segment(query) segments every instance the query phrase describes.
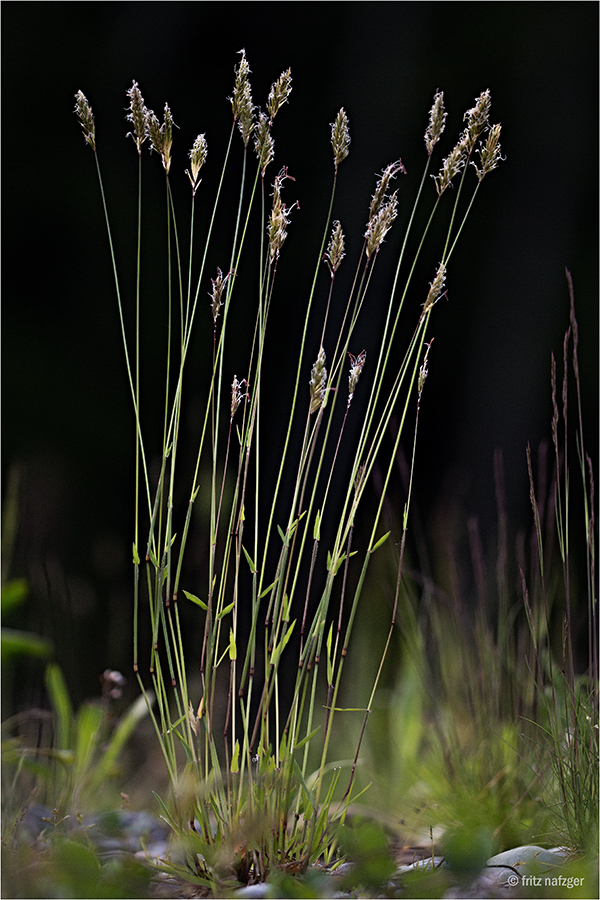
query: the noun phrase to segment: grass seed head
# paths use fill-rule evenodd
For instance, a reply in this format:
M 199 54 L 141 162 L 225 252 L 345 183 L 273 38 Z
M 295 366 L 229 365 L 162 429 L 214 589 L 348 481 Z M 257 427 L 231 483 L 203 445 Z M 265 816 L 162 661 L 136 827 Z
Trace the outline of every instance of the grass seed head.
M 287 226 L 289 223 L 289 214 L 296 204 L 294 204 L 288 211 L 282 200 L 281 195 L 281 189 L 283 182 L 286 178 L 292 178 L 288 175 L 287 167 L 284 167 L 275 179 L 274 186 L 272 210 L 267 228 L 269 239 L 269 244 L 270 262 L 273 263 L 279 256 L 283 244 L 287 236 Z
M 446 269 L 444 264 L 440 263 L 434 280 L 431 284 L 423 310 L 423 315 L 427 314 L 431 309 L 442 293 L 445 285 Z
M 336 172 L 340 162 L 348 156 L 350 143 L 349 124 L 348 118 L 343 108 L 341 108 L 337 116 L 335 121 L 332 125 L 331 140 L 334 156 L 334 163 Z
M 438 196 L 441 196 L 448 187 L 455 176 L 465 167 L 467 155 L 467 140 L 466 133 L 463 134 L 449 155 L 443 161 L 442 166 L 438 175 L 433 177 L 436 185 Z
M 387 199 L 387 192 L 390 182 L 398 173 L 407 174 L 401 159 L 400 159 L 386 166 L 380 177 L 371 201 L 369 213 L 369 224 L 374 220 L 383 205 Z
M 83 93 L 79 91 L 75 94 L 76 102 L 75 112 L 78 117 L 84 133 L 84 139 L 90 145 L 94 151 L 96 150 L 95 137 L 95 122 L 91 107 Z
M 326 251 L 323 258 L 327 263 L 332 279 L 340 265 L 342 260 L 345 255 L 344 248 L 344 236 L 340 221 L 334 221 L 332 234 Z
M 241 60 L 235 71 L 236 75 L 233 96 L 231 100 L 234 122 L 238 122 L 245 148 L 248 143 L 254 127 L 254 107 L 252 101 L 251 89 L 249 81 L 250 68 L 243 48 L 240 52 Z
M 222 305 L 222 293 L 232 273 L 231 271 L 224 277 L 220 268 L 217 268 L 217 279 L 211 279 L 212 285 L 212 290 L 209 294 L 211 297 L 211 307 L 213 316 L 213 320 L 215 325 Z
M 129 111 L 125 119 L 133 124 L 133 132 L 129 132 L 126 137 L 131 136 L 136 144 L 139 156 L 141 153 L 141 147 L 143 143 L 148 135 L 148 120 L 149 114 L 138 86 L 137 82 L 134 80 L 131 88 L 126 92 L 129 99 Z
M 314 364 L 311 371 L 310 386 L 310 415 L 312 415 L 323 407 L 326 390 L 327 376 L 327 371 L 325 366 L 326 358 L 324 348 L 321 346 L 317 359 Z
M 373 254 L 377 252 L 397 215 L 397 191 L 395 191 L 374 216 L 370 218 L 365 236 L 367 244 L 366 249 L 367 258 L 370 258 Z
M 291 84 L 291 69 L 288 68 L 271 87 L 267 103 L 267 109 L 271 123 L 283 104 L 287 102 L 292 89 Z
M 429 122 L 425 135 L 425 141 L 429 157 L 431 155 L 435 145 L 439 140 L 444 130 L 447 113 L 445 112 L 443 91 L 435 93 L 433 105 L 430 111 Z
M 164 120 L 161 126 L 155 114 L 152 110 L 147 110 L 147 130 L 151 144 L 151 151 L 154 150 L 161 155 L 163 166 L 167 175 L 169 174 L 171 162 L 172 132 L 175 124 L 168 104 L 165 104 L 164 116 Z
M 235 374 L 232 386 L 231 417 L 232 420 L 242 400 L 243 399 L 248 397 L 248 393 L 242 390 L 243 386 L 247 386 L 247 382 L 244 378 L 242 381 L 238 381 L 237 377 Z
M 259 112 L 258 121 L 255 132 L 255 148 L 259 163 L 260 170 L 263 178 L 267 167 L 274 157 L 274 141 L 270 132 L 270 124 L 272 120 L 267 117 L 263 112 Z
M 350 353 L 349 353 L 351 365 L 349 376 L 349 387 L 348 406 L 349 406 L 366 360 L 366 351 L 364 350 L 355 357 Z
M 194 196 L 200 184 L 199 174 L 200 170 L 206 161 L 207 155 L 207 143 L 205 133 L 197 136 L 192 148 L 189 152 L 189 156 L 191 161 L 191 172 L 186 170 L 191 183 Z
M 474 148 L 476 141 L 487 128 L 491 106 L 491 98 L 489 89 L 480 94 L 476 101 L 474 106 L 465 113 L 464 120 L 467 121 L 466 136 L 468 154 L 470 155 Z
M 480 183 L 484 176 L 495 169 L 502 160 L 500 144 L 499 140 L 501 131 L 501 124 L 496 124 L 491 129 L 485 143 L 479 150 L 481 169 L 474 163 L 476 170 L 478 179 Z
M 162 158 L 163 166 L 167 175 L 169 174 L 171 162 L 171 152 L 173 136 L 173 127 L 175 124 L 169 106 L 165 102 L 164 113 L 164 118 L 162 127 L 163 139 L 163 149 L 161 154 Z

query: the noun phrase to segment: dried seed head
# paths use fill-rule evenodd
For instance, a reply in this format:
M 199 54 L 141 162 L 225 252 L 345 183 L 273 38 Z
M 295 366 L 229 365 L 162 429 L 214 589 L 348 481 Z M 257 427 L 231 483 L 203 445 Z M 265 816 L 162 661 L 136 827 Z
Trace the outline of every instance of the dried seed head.
M 243 386 L 248 386 L 246 379 L 239 382 L 236 375 L 234 375 L 232 386 L 231 416 L 230 420 L 231 422 L 242 400 L 243 399 L 248 397 L 248 393 L 241 390 Z
M 211 297 L 211 306 L 215 327 L 222 303 L 222 292 L 233 272 L 233 270 L 224 277 L 220 268 L 217 268 L 217 279 L 211 279 L 212 285 L 212 290 L 209 294 Z
M 75 112 L 78 117 L 82 127 L 84 134 L 85 141 L 91 146 L 94 151 L 96 150 L 95 137 L 95 122 L 91 107 L 83 93 L 79 91 L 75 94 L 76 102 Z
M 334 156 L 334 163 L 336 171 L 342 160 L 346 158 L 349 152 L 350 139 L 349 130 L 349 120 L 343 108 L 341 108 L 336 118 L 335 123 L 332 124 L 331 140 Z
M 473 162 L 480 183 L 484 176 L 496 168 L 502 159 L 499 140 L 501 129 L 501 124 L 495 124 L 489 132 L 486 142 L 479 150 L 481 169 Z
M 433 176 L 436 186 L 438 196 L 441 196 L 450 184 L 452 180 L 465 166 L 467 155 L 467 142 L 466 133 L 463 134 L 449 155 L 444 160 L 438 176 Z
M 365 236 L 367 244 L 366 249 L 367 258 L 371 257 L 373 253 L 377 252 L 397 215 L 397 190 L 391 196 L 378 211 L 374 217 L 370 218 Z
M 425 135 L 425 139 L 428 155 L 431 156 L 435 145 L 439 140 L 444 130 L 447 114 L 444 107 L 444 93 L 439 91 L 435 93 L 433 106 L 430 111 L 429 122 Z
M 321 346 L 317 359 L 314 364 L 311 371 L 310 388 L 310 415 L 312 415 L 323 407 L 326 390 L 327 376 L 327 371 L 325 366 L 326 358 L 323 347 Z
M 263 112 L 260 112 L 255 132 L 255 148 L 259 163 L 260 170 L 263 178 L 267 167 L 274 157 L 274 141 L 270 132 L 270 121 Z
M 191 173 L 187 169 L 186 171 L 191 183 L 194 196 L 200 184 L 199 173 L 207 158 L 207 142 L 204 133 L 197 136 L 192 148 L 189 152 L 189 156 L 191 161 Z
M 334 221 L 332 233 L 328 247 L 323 257 L 329 268 L 332 280 L 342 260 L 345 255 L 344 248 L 344 236 L 340 221 Z
M 133 132 L 129 132 L 126 136 L 131 136 L 136 144 L 139 156 L 141 153 L 141 147 L 148 134 L 148 116 L 149 114 L 138 86 L 137 82 L 133 81 L 132 87 L 126 92 L 129 99 L 129 112 L 125 119 L 133 124 Z
M 403 174 L 407 174 L 406 170 L 400 158 L 386 167 L 383 171 L 377 184 L 376 189 L 371 201 L 369 213 L 369 223 L 375 218 L 383 205 L 387 200 L 386 196 L 390 181 L 400 172 Z
M 284 180 L 292 177 L 288 175 L 287 167 L 284 167 L 275 179 L 274 186 L 272 210 L 267 228 L 269 239 L 269 244 L 270 262 L 273 263 L 279 256 L 283 244 L 287 236 L 287 226 L 289 223 L 289 214 L 297 204 L 294 204 L 288 211 L 281 198 L 281 188 Z
M 280 75 L 279 79 L 272 85 L 267 102 L 267 109 L 271 123 L 283 104 L 286 103 L 291 92 L 291 69 L 288 69 Z
M 366 360 L 366 351 L 364 350 L 355 357 L 350 353 L 351 366 L 349 376 L 349 393 L 347 405 L 349 407 L 360 376 Z
M 245 55 L 245 51 L 243 48 L 240 52 L 241 60 L 235 70 L 236 76 L 233 94 L 231 101 L 234 120 L 238 122 L 244 143 L 246 148 L 254 127 L 253 108 L 249 75 L 251 71 Z
M 446 268 L 444 264 L 440 263 L 434 280 L 431 284 L 424 306 L 422 316 L 423 316 L 429 312 L 442 293 L 445 284 Z
M 475 106 L 467 111 L 464 116 L 464 120 L 467 121 L 466 136 L 468 154 L 470 155 L 474 148 L 476 141 L 486 129 L 488 122 L 491 105 L 491 98 L 489 89 L 481 93 L 476 101 Z

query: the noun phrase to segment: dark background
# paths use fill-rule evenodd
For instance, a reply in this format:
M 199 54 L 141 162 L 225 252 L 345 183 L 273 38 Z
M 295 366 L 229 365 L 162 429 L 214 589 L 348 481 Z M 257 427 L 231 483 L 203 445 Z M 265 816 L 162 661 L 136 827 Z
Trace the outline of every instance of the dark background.
M 386 294 L 405 222 L 425 163 L 423 136 L 435 90 L 444 90 L 449 117 L 436 168 L 462 128 L 462 115 L 484 88 L 492 90 L 491 122 L 501 121 L 503 164 L 485 180 L 448 274 L 448 301 L 439 302 L 431 325 L 435 340 L 421 424 L 415 499 L 427 534 L 445 508 L 479 516 L 484 535 L 494 532 L 493 452 L 503 450 L 510 516 L 515 529 L 529 520 L 525 447 L 550 436 L 550 351 L 560 359 L 569 310 L 565 266 L 573 273 L 579 328 L 586 443 L 594 461 L 598 451 L 598 7 L 596 3 L 194 3 L 14 3 L 3 4 L 4 248 L 3 289 L 3 489 L 6 496 L 11 474 L 19 477 L 19 530 L 12 560 L 5 562 L 4 576 L 27 576 L 32 587 L 26 608 L 12 623 L 51 637 L 76 698 L 98 692 L 98 674 L 107 666 L 129 670 L 131 640 L 130 553 L 133 512 L 132 471 L 133 427 L 110 262 L 92 152 L 83 141 L 73 110 L 76 90 L 85 92 L 96 116 L 98 150 L 113 221 L 123 290 L 130 308 L 134 283 L 137 158 L 125 124 L 126 90 L 137 79 L 148 106 L 160 113 L 168 101 L 177 124 L 172 177 L 175 194 L 188 204 L 187 151 L 198 133 L 206 132 L 209 145 L 207 196 L 215 185 L 231 123 L 230 97 L 238 51 L 244 46 L 251 66 L 254 103 L 264 106 L 271 82 L 291 66 L 294 91 L 275 122 L 276 160 L 269 178 L 285 163 L 296 180 L 285 185 L 287 203 L 299 200 L 282 258 L 278 307 L 274 313 L 282 364 L 308 294 L 326 212 L 332 173 L 329 125 L 342 105 L 349 115 L 352 139 L 350 158 L 342 164 L 335 217 L 343 221 L 351 260 L 358 255 L 376 173 L 400 155 L 409 173 L 399 182 L 401 215 L 386 245 L 388 272 L 375 287 Z M 152 348 L 162 345 L 160 266 L 164 235 L 147 232 L 144 332 Z M 159 161 L 146 159 L 146 208 L 164 210 Z M 423 301 L 440 253 L 419 274 L 412 296 L 414 309 Z M 211 272 L 228 266 L 228 234 L 217 235 Z M 235 180 L 241 164 L 240 140 L 235 139 Z M 369 348 L 369 317 L 360 336 Z M 213 334 L 206 318 L 207 351 Z

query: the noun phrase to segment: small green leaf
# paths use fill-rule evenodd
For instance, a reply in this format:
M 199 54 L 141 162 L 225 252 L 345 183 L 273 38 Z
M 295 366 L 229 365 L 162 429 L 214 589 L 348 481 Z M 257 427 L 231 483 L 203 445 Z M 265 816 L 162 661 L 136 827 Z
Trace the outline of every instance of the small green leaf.
M 298 750 L 312 739 L 316 733 L 320 730 L 321 726 L 318 726 L 301 740 L 294 745 L 294 750 Z
M 230 628 L 229 656 L 231 661 L 237 659 L 237 651 L 235 638 L 234 634 L 233 629 Z
M 151 791 L 158 802 L 161 808 L 162 813 L 161 817 L 167 822 L 176 833 L 178 833 L 178 828 L 168 809 L 165 804 L 160 797 L 155 791 Z
M 222 618 L 230 612 L 233 608 L 235 604 L 235 602 L 233 602 L 227 606 L 220 611 L 217 615 L 216 617 L 216 621 L 217 621 Z
M 247 551 L 243 545 L 242 544 L 242 549 L 248 562 L 250 569 L 250 570 L 252 574 L 256 574 L 257 569 L 254 562 Z
M 135 565 L 139 565 L 141 561 L 139 555 L 137 548 L 135 543 L 133 543 L 133 561 Z
M 320 526 L 321 520 L 320 515 L 320 510 L 318 510 L 315 517 L 314 527 L 313 532 L 313 536 L 314 540 L 319 541 L 320 539 Z
M 280 537 L 283 543 L 286 544 L 286 538 L 284 533 L 279 525 L 277 525 L 277 529 Z
M 259 596 L 259 599 L 261 599 L 271 591 L 277 583 L 279 579 L 279 575 L 268 587 L 263 590 Z
M 389 531 L 384 535 L 383 535 L 369 551 L 369 553 L 373 553 L 376 550 L 381 546 L 382 546 L 389 536 L 390 532 Z
M 199 606 L 206 611 L 209 609 L 206 603 L 205 603 L 196 596 L 184 590 L 183 591 L 184 595 L 190 600 Z
M 328 684 L 331 685 L 333 684 L 333 666 L 331 656 L 331 651 L 333 631 L 333 621 L 330 626 L 329 633 L 327 639 L 327 676 Z
M 233 756 L 230 768 L 231 774 L 237 774 L 239 771 L 239 753 L 240 751 L 239 740 L 236 740 Z

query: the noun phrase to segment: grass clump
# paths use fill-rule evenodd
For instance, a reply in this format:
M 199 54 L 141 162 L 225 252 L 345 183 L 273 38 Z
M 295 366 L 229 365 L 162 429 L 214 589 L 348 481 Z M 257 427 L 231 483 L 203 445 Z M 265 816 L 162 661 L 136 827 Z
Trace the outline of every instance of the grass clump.
M 484 176 L 498 166 L 500 126 L 489 127 L 490 93 L 483 92 L 465 116 L 465 127 L 429 189 L 433 154 L 447 123 L 443 93 L 436 92 L 425 135 L 427 158 L 393 272 L 377 344 L 361 350 L 360 331 L 376 265 L 384 263 L 386 239 L 397 217 L 400 188 L 391 189 L 406 167 L 397 159 L 382 170 L 367 211 L 364 240 L 349 293 L 340 305 L 337 275 L 345 256 L 345 232 L 333 214 L 338 177 L 350 147 L 349 118 L 342 107 L 331 126 L 332 186 L 299 334 L 286 337 L 286 354 L 298 354 L 290 384 L 273 384 L 268 375 L 269 321 L 278 296 L 278 272 L 297 205 L 286 200 L 293 179 L 284 165 L 268 184 L 266 173 L 274 160 L 273 122 L 292 92 L 289 69 L 274 82 L 263 111 L 254 106 L 247 55 L 241 50 L 231 101 L 233 121 L 215 197 L 205 201 L 201 176 L 209 162 L 206 136 L 200 133 L 189 152 L 190 215 L 188 251 L 183 250 L 172 188 L 174 120 L 166 104 L 162 123 L 145 102 L 136 81 L 130 89 L 128 119 L 138 158 L 137 282 L 132 305 L 122 295 L 100 167 L 94 115 L 83 93 L 76 94 L 76 110 L 86 142 L 94 151 L 110 243 L 122 336 L 135 423 L 135 509 L 132 525 L 133 667 L 152 720 L 170 780 L 171 797 L 156 798 L 179 846 L 169 862 L 173 871 L 215 892 L 229 884 L 258 882 L 275 872 L 302 872 L 318 860 L 326 866 L 337 859 L 336 830 L 356 797 L 355 776 L 360 748 L 396 624 L 400 590 L 396 592 L 387 638 L 380 649 L 375 679 L 356 708 L 364 721 L 346 763 L 331 759 L 333 726 L 348 710 L 340 705 L 342 675 L 352 650 L 351 637 L 372 559 L 387 540 L 381 512 L 401 440 L 412 420 L 413 462 L 419 413 L 432 347 L 429 324 L 437 300 L 445 295 L 450 259 Z M 140 324 L 145 312 L 142 273 L 142 183 L 144 143 L 161 159 L 165 183 L 167 266 L 164 300 L 166 328 L 164 399 L 160 435 L 145 424 L 144 349 Z M 199 343 L 211 362 L 192 462 L 184 451 L 189 443 L 184 400 L 197 375 L 191 348 Z M 223 210 L 223 185 L 230 183 L 236 129 L 242 137 L 238 204 Z M 243 357 L 239 354 L 239 300 L 253 296 L 254 316 Z M 230 233 L 229 259 L 208 271 L 216 225 Z M 426 247 L 435 260 L 430 287 L 413 284 L 415 267 Z M 430 248 L 431 225 L 443 202 L 451 208 L 441 247 Z M 257 234 L 254 284 L 239 284 L 252 233 Z M 374 505 L 364 502 L 375 464 L 383 471 L 383 488 Z M 423 234 L 413 240 L 415 210 L 428 203 L 431 212 Z M 208 203 L 207 229 L 199 239 L 195 229 L 196 204 Z M 398 587 L 409 517 L 410 490 L 403 516 Z M 273 434 L 273 405 L 285 408 L 284 427 Z M 477 174 L 467 203 L 463 201 L 471 162 Z M 390 448 L 385 441 L 393 415 L 400 422 Z M 400 319 L 410 322 L 406 344 L 400 347 Z M 198 506 L 204 511 L 204 531 L 196 537 Z M 203 565 L 190 565 L 190 557 L 200 546 Z M 328 275 L 327 302 L 318 305 Z

